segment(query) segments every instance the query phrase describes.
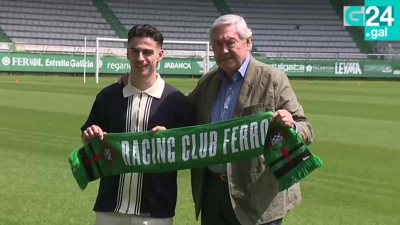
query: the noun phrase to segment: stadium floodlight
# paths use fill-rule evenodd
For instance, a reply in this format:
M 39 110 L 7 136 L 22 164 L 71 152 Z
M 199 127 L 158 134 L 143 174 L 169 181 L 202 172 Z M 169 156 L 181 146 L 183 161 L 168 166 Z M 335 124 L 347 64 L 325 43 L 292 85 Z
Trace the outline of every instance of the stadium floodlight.
M 208 72 L 210 68 L 210 49 L 209 42 L 203 41 L 190 41 L 170 40 L 166 40 L 165 39 L 164 44 L 188 44 L 201 45 L 205 45 L 206 52 L 205 56 L 206 60 L 204 68 L 204 73 Z M 99 79 L 99 67 L 100 53 L 99 55 L 100 49 L 100 43 L 101 41 L 112 42 L 127 42 L 127 39 L 116 38 L 112 38 L 96 37 L 95 61 L 96 70 L 95 75 L 96 79 L 96 83 L 98 83 Z M 173 49 L 164 49 L 167 51 L 171 50 L 174 51 Z

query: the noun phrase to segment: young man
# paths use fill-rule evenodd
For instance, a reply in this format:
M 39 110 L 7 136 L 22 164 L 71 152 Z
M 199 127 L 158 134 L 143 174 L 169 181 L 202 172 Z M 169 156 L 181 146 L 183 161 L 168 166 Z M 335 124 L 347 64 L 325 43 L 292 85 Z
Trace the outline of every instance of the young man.
M 131 70 L 129 76 L 129 81 L 126 86 L 115 83 L 105 88 L 97 95 L 88 118 L 81 129 L 83 133 L 82 138 L 83 143 L 96 136 L 103 138 L 104 133 L 133 132 L 145 131 L 153 128 L 159 130 L 158 127 L 175 128 L 193 125 L 193 111 L 189 102 L 183 94 L 165 82 L 156 71 L 157 64 L 163 57 L 164 52 L 162 48 L 163 42 L 163 36 L 158 30 L 150 25 L 136 25 L 128 33 L 128 47 L 127 57 L 130 62 Z M 97 199 L 94 206 L 96 217 L 95 225 L 122 225 L 126 224 L 149 225 L 171 225 L 174 218 L 177 195 L 177 172 L 169 172 L 160 174 L 134 173 L 102 178 L 100 182 Z

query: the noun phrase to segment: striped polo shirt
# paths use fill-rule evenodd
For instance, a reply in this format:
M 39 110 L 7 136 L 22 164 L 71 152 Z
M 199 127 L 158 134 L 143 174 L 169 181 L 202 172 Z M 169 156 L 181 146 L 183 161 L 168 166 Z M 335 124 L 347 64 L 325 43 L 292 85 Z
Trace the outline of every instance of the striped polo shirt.
M 114 83 L 100 91 L 97 95 L 88 118 L 84 125 L 81 128 L 82 132 L 91 125 L 97 125 L 103 129 L 103 131 L 110 133 L 147 131 L 156 126 L 163 126 L 168 129 L 194 125 L 194 112 L 187 98 L 179 91 L 167 83 L 158 75 L 156 83 L 144 92 L 129 84 L 125 86 Z M 175 216 L 175 210 L 177 194 L 177 171 L 163 173 L 128 173 L 117 176 L 105 177 L 100 180 L 99 188 L 97 198 L 94 207 L 94 211 L 103 212 L 117 212 L 127 214 L 142 216 L 147 216 L 157 218 L 166 218 Z

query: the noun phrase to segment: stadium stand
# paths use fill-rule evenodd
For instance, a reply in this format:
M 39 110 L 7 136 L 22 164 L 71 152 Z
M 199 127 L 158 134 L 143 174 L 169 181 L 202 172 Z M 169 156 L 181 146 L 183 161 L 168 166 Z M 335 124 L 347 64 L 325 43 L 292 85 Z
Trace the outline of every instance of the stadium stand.
M 149 23 L 155 25 L 163 32 L 165 39 L 172 40 L 195 41 L 208 41 L 208 33 L 210 26 L 215 19 L 221 15 L 211 1 L 207 1 L 189 0 L 185 1 L 179 0 L 153 0 L 149 1 L 137 0 L 107 0 L 107 3 L 115 15 L 126 29 L 130 29 L 134 23 Z M 176 44 L 166 44 L 165 49 L 186 50 L 206 50 L 204 45 Z
M 102 15 L 93 4 L 92 1 L 84 0 L 24 0 L 20 1 L 2 0 L 0 3 L 0 20 L 1 28 L 6 35 L 11 38 L 13 42 L 38 45 L 61 46 L 83 46 L 85 35 L 88 39 L 88 45 L 92 46 L 96 45 L 94 41 L 97 36 L 118 38 L 114 31 L 102 16 Z M 120 43 L 114 43 L 109 44 L 110 47 L 121 47 Z
M 85 37 L 87 37 L 87 46 L 95 46 L 95 37 L 107 37 L 118 38 L 115 32 L 102 16 L 98 9 L 93 5 L 92 1 L 84 0 L 71 0 L 67 1 L 59 0 L 26 0 L 18 1 L 2 0 L 0 3 L 0 38 L 2 32 L 4 37 L 0 41 L 7 42 L 7 38 L 12 40 L 12 42 L 17 43 L 16 50 L 23 51 L 30 51 L 34 52 L 38 51 L 57 52 L 73 52 L 82 51 Z M 123 47 L 123 43 L 113 42 L 104 43 L 104 47 Z M 87 52 L 95 52 L 93 48 Z
M 240 0 L 230 0 L 230 7 L 233 13 L 243 15 L 251 26 L 255 34 L 254 39 L 258 51 L 267 52 L 269 57 L 273 57 L 281 52 L 285 52 L 287 57 L 295 58 L 302 57 L 306 53 L 316 53 L 312 57 L 325 58 L 329 58 L 334 57 L 335 53 L 361 53 L 357 45 L 343 25 L 343 23 L 332 6 L 329 1 L 313 0 L 266 0 L 262 1 L 258 0 L 248 0 L 244 3 Z
M 400 52 L 400 44 L 396 42 L 384 44 L 378 48 L 372 49 L 370 45 L 363 40 L 362 30 L 343 26 L 341 9 L 345 3 L 349 4 L 352 0 L 211 0 L 71 0 L 67 1 L 59 0 L 0 0 L 0 42 L 20 44 L 24 48 L 16 50 L 42 51 L 45 45 L 47 51 L 82 51 L 85 36 L 87 40 L 88 52 L 94 52 L 95 37 L 126 38 L 127 30 L 133 25 L 139 23 L 150 23 L 157 26 L 164 33 L 166 40 L 208 41 L 208 31 L 214 19 L 223 14 L 232 13 L 243 15 L 249 24 L 253 31 L 254 52 L 260 52 L 268 57 L 311 58 L 366 58 L 365 53 L 377 52 L 392 53 Z M 166 44 L 165 49 L 170 50 L 205 51 L 205 45 L 177 44 Z M 124 48 L 124 42 L 102 42 L 100 46 L 110 48 Z M 0 51 L 10 50 L 11 45 L 2 43 L 0 47 Z M 360 0 L 353 0 L 359 6 Z

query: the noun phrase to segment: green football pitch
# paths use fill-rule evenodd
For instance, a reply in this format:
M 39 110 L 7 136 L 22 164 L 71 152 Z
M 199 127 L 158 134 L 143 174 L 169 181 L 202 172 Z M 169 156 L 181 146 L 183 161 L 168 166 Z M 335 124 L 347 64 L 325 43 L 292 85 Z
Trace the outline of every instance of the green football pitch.
M 285 217 L 284 225 L 357 225 L 400 224 L 400 202 L 399 198 L 400 182 L 400 148 L 396 141 L 400 133 L 400 83 L 391 82 L 321 81 L 292 80 L 292 85 L 315 130 L 315 141 L 309 148 L 323 159 L 324 166 L 302 181 L 303 202 Z M 0 82 L 0 225 L 73 225 L 92 224 L 94 217 L 92 209 L 96 194 L 98 182 L 90 183 L 86 190 L 81 191 L 72 176 L 67 158 L 70 152 L 80 146 L 80 127 L 86 119 L 95 96 L 101 88 L 115 81 L 115 78 L 100 78 L 100 83 L 96 85 L 93 78 L 88 79 L 86 84 L 82 84 L 82 78 L 58 77 L 2 76 Z M 189 171 L 180 171 L 179 176 L 179 197 L 175 220 L 176 225 L 200 224 L 194 220 L 194 211 L 190 191 Z M 196 79 L 170 79 L 165 80 L 184 92 L 190 91 L 196 83 Z

